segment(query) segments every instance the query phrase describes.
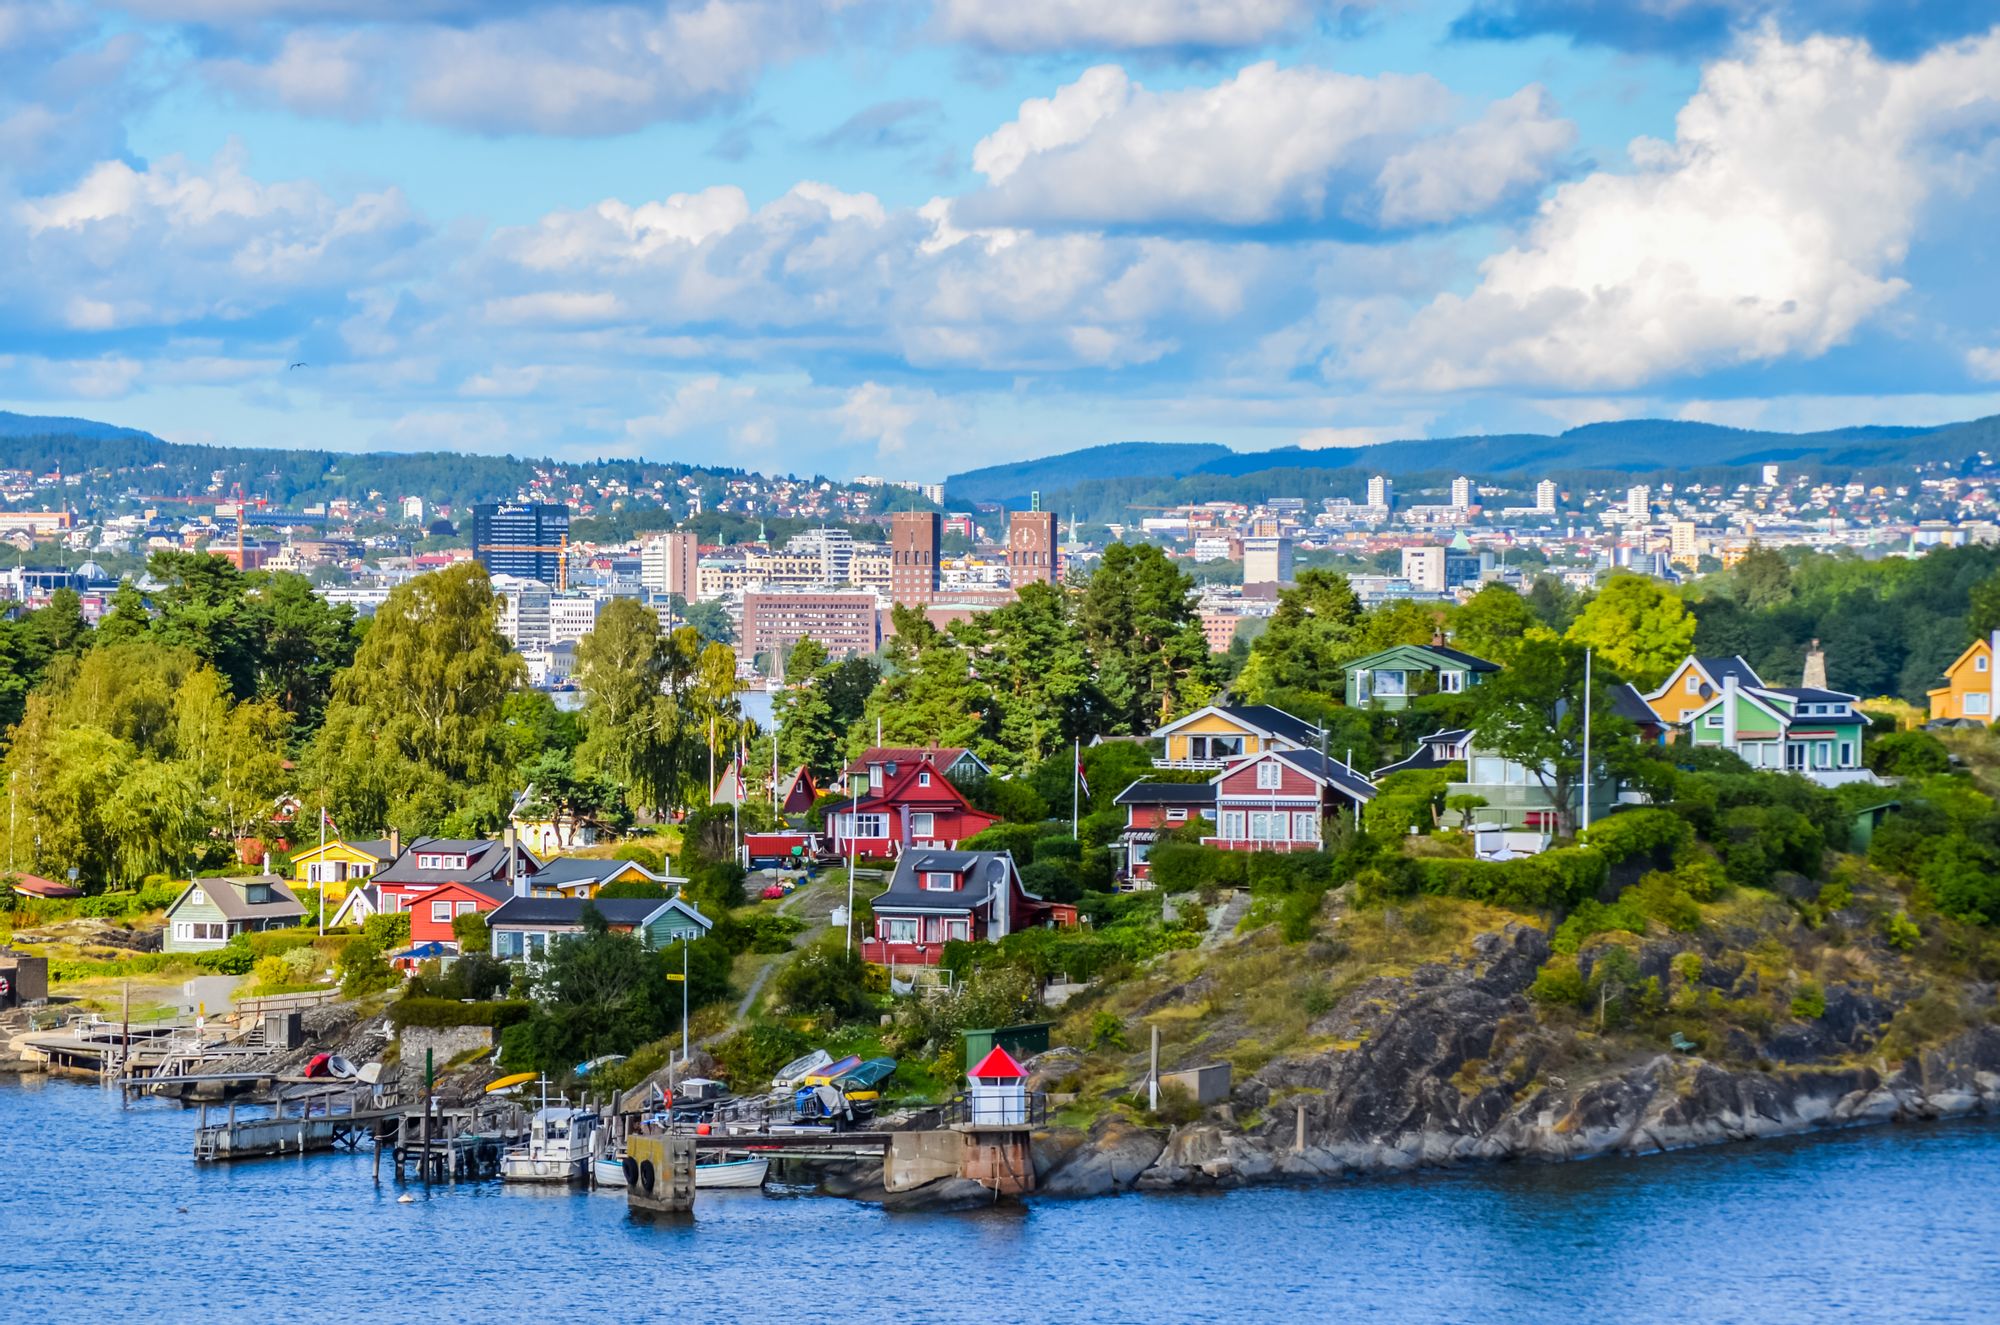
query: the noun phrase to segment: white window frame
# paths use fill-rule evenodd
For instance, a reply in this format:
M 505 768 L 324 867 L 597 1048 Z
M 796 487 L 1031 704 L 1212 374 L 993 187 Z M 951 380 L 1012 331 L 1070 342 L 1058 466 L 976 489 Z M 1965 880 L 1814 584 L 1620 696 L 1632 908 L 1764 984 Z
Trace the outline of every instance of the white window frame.
M 1250 811 L 1248 815 L 1248 840 L 1259 842 L 1291 841 L 1289 811 Z
M 1990 713 L 1989 695 L 1982 692 L 1970 692 L 1965 695 L 1964 704 L 1964 713 L 1969 716 L 1986 716 Z
M 929 892 L 958 892 L 957 876 L 948 872 L 930 871 L 922 875 L 922 890 Z
M 1439 693 L 1461 693 L 1465 687 L 1465 673 L 1457 670 L 1446 670 L 1438 673 Z
M 946 941 L 970 941 L 970 922 L 965 919 L 953 919 L 947 918 L 944 923 L 944 936 Z
M 205 905 L 207 901 L 205 892 L 201 887 L 197 886 L 191 890 L 189 897 L 189 905 Z
M 455 912 L 457 916 L 475 912 L 477 908 L 477 903 L 470 900 L 461 900 L 456 903 Z
M 910 817 L 910 830 L 913 837 L 927 839 L 932 837 L 935 831 L 935 816 L 933 812 L 913 812 Z
M 1407 674 L 1404 670 L 1392 669 L 1378 669 L 1373 672 L 1374 680 L 1372 690 L 1375 697 L 1406 697 L 1408 693 L 1408 683 Z
M 1989 669 L 1989 661 L 1988 657 L 1982 654 L 1975 657 L 1974 662 L 1974 670 L 1978 673 L 1986 673 Z
M 1225 840 L 1244 840 L 1246 836 L 1244 811 L 1238 810 L 1226 810 L 1221 813 L 1219 836 Z
M 431 921 L 435 924 L 448 924 L 452 919 L 452 903 L 448 900 L 434 900 L 431 904 Z
M 1685 678 L 1684 687 L 1684 692 L 1689 695 L 1699 695 L 1701 682 L 1699 676 L 1691 670 Z
M 1311 811 L 1293 811 L 1291 830 L 1293 841 L 1316 842 L 1320 839 L 1318 815 Z
M 1185 822 L 1188 816 L 1188 811 L 1184 808 L 1168 808 L 1164 814 L 1166 822 L 1181 823 Z
M 1837 767 L 1844 768 L 1854 767 L 1853 742 L 1842 740 L 1839 744 L 1839 762 Z
M 928 770 L 919 772 L 917 783 L 920 787 L 929 787 L 931 784 L 931 774 Z
M 872 812 L 846 815 L 849 826 L 849 837 L 857 840 L 886 838 L 888 834 L 888 817 L 885 813 Z
M 1258 763 L 1255 774 L 1257 790 L 1281 790 L 1283 785 L 1283 767 L 1275 758 Z
M 916 944 L 919 940 L 918 921 L 914 918 L 884 917 L 883 922 L 883 940 L 889 943 Z

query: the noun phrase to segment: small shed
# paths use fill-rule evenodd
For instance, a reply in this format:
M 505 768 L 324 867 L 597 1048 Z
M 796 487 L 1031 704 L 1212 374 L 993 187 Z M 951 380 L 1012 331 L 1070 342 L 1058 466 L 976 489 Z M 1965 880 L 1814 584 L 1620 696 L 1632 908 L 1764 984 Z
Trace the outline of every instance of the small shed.
M 0 947 L 0 1009 L 44 1001 L 48 995 L 48 963 L 46 958 Z
M 1027 1126 L 1026 1070 L 1003 1048 L 995 1046 L 967 1075 L 969 1121 L 974 1126 L 1003 1127 Z
M 1047 1051 L 1052 1022 L 1036 1022 L 995 1029 L 975 1029 L 962 1032 L 965 1042 L 965 1063 L 972 1064 L 985 1058 L 996 1048 L 1003 1048 L 1018 1058 L 1026 1058 Z

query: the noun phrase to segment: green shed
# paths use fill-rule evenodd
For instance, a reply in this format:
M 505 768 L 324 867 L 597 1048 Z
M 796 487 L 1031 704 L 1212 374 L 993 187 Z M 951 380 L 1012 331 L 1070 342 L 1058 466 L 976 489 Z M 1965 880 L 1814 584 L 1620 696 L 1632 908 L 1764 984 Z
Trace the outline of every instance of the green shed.
M 1049 1047 L 1049 1034 L 1054 1022 L 1036 1022 L 995 1029 L 975 1029 L 962 1032 L 965 1043 L 965 1065 L 980 1061 L 996 1047 L 1003 1047 L 1018 1060 L 1046 1051 Z

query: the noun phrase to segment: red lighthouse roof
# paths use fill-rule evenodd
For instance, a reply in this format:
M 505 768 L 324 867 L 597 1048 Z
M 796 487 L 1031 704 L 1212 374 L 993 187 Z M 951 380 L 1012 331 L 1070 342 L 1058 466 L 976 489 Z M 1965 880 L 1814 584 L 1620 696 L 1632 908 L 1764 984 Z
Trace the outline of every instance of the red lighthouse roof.
M 982 1080 L 1020 1080 L 1026 1077 L 1026 1071 L 1004 1048 L 996 1045 L 988 1055 L 968 1073 L 969 1077 Z

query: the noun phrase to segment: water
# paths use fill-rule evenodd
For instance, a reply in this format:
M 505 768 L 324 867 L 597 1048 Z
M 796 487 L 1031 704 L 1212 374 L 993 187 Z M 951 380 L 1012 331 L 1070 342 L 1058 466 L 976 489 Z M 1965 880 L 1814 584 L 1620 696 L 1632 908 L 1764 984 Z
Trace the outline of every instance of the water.
M 2000 1125 L 1981 1121 L 1864 1130 L 1630 1161 L 1491 1168 L 1315 1188 L 1124 1198 L 957 1215 L 896 1215 L 825 1198 L 704 1192 L 692 1223 L 651 1225 L 629 1219 L 622 1198 L 468 1184 L 455 1188 L 373 1183 L 368 1153 L 197 1167 L 188 1156 L 194 1114 L 157 1101 L 120 1113 L 115 1092 L 31 1078 L 0 1089 L 0 1301 L 7 1317 L 52 1325 L 120 1319 L 290 1321 L 311 1317 L 437 1321 L 597 1320 L 1096 1321 L 1270 1320 L 1791 1322 L 2000 1320 Z

